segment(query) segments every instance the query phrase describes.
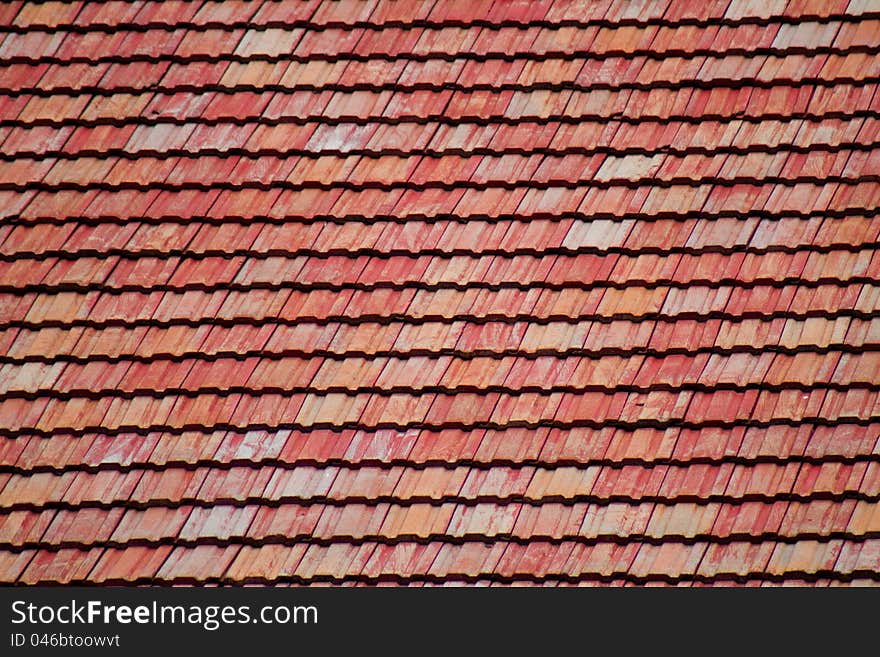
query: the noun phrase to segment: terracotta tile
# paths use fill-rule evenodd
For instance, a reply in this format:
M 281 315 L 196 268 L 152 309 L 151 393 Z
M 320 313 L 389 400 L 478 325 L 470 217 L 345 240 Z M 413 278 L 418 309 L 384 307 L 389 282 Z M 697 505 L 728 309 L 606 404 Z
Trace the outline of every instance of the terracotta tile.
M 455 512 L 466 509 L 463 507 L 458 507 L 452 504 L 446 504 L 439 506 L 432 506 L 424 504 L 418 504 L 405 507 L 399 506 L 389 506 L 381 526 L 381 533 L 390 536 L 413 535 L 424 536 L 446 533 L 450 520 Z
M 156 573 L 156 577 L 165 579 L 186 578 L 191 578 L 198 581 L 216 577 L 221 577 L 235 558 L 240 549 L 239 546 L 224 547 L 206 546 L 199 546 L 194 548 L 173 548 Z
M 193 509 L 184 525 L 177 535 L 184 539 L 188 538 L 193 539 L 203 536 L 214 536 L 222 539 L 231 536 L 240 536 L 245 535 L 256 513 L 256 508 L 245 508 L 241 509 L 229 506 L 220 506 L 207 509 Z
M 110 536 L 111 540 L 123 542 L 138 539 L 156 540 L 169 536 L 176 536 L 192 511 L 192 507 L 182 507 L 178 509 L 172 509 L 160 507 L 153 507 L 143 510 L 127 510 L 118 521 Z
M 293 574 L 304 553 L 308 550 L 308 545 L 300 545 L 290 548 L 274 545 L 257 548 L 244 545 L 229 566 L 227 573 L 229 577 L 235 580 L 243 580 L 249 578 L 264 578 L 271 579 L 281 575 Z
M 136 22 L 153 22 L 151 21 L 174 23 L 181 21 L 192 20 L 199 10 L 199 6 L 195 5 L 188 5 L 184 2 L 180 2 L 172 1 L 172 2 L 156 4 L 150 3 L 139 8 L 132 20 Z M 115 12 L 106 11 L 106 20 L 118 19 Z M 105 14 L 100 14 L 103 18 Z
M 311 534 L 324 508 L 318 505 L 302 506 L 298 505 L 283 505 L 276 508 L 268 507 L 254 507 L 253 520 L 248 529 L 248 535 L 269 537 L 276 536 L 290 536 Z
M 60 499 L 75 477 L 73 473 L 65 475 L 56 475 L 45 473 L 41 473 L 27 477 L 20 475 L 13 475 L 9 476 L 0 495 L 4 505 L 9 505 L 15 503 L 28 503 L 39 504 L 51 499 Z
M 5 551 L 0 554 L 0 580 L 5 584 L 12 584 L 19 581 L 20 577 L 36 554 L 37 550 L 25 550 L 17 552 Z
M 2 424 L 18 434 L 0 438 L 4 460 L 26 470 L 2 476 L 2 504 L 119 501 L 111 510 L 12 511 L 0 521 L 0 533 L 13 542 L 298 536 L 518 536 L 528 543 L 398 544 L 112 549 L 3 554 L 3 581 L 319 577 L 586 573 L 643 578 L 772 573 L 795 585 L 801 572 L 871 570 L 877 564 L 872 542 L 843 541 L 550 544 L 535 537 L 810 535 L 871 532 L 876 520 L 861 501 L 705 502 L 707 496 L 877 492 L 876 393 L 869 391 L 880 330 L 869 317 L 877 305 L 877 289 L 847 280 L 878 273 L 871 245 L 880 235 L 873 219 L 851 210 L 876 206 L 876 184 L 656 184 L 670 178 L 868 175 L 877 155 L 844 146 L 876 142 L 876 123 L 853 114 L 875 106 L 876 84 L 784 85 L 774 81 L 863 77 L 871 71 L 867 55 L 622 58 L 506 61 L 241 62 L 11 66 L 7 87 L 64 85 L 351 84 L 641 83 L 644 89 L 595 90 L 162 93 L 7 98 L 4 114 L 24 123 L 0 132 L 4 153 L 90 150 L 84 158 L 9 159 L 4 177 L 14 182 L 212 184 L 210 189 L 5 192 L 5 217 L 106 217 L 96 222 L 44 222 L 0 229 L 3 252 L 155 251 L 136 258 L 9 259 L 0 272 L 8 286 L 86 284 L 90 292 L 6 294 L 4 321 L 38 323 L 1 332 L 0 347 L 11 362 L 0 366 L 1 391 L 267 388 L 448 387 L 455 395 L 262 394 L 50 399 L 48 395 L 0 400 Z M 5 55 L 162 54 L 466 53 L 592 50 L 778 48 L 873 45 L 873 21 L 713 25 L 721 19 L 866 11 L 858 5 L 729 3 L 632 5 L 609 1 L 588 6 L 567 2 L 480 4 L 303 3 L 283 16 L 274 5 L 161 3 L 78 6 L 32 5 L 17 14 L 18 23 L 192 21 L 517 20 L 700 18 L 708 26 L 461 29 L 164 31 L 157 39 L 138 32 L 11 35 L 0 48 Z M 290 182 L 518 182 L 515 189 L 346 190 L 228 189 L 226 184 Z M 319 157 L 110 157 L 109 151 L 308 150 Z M 644 385 L 646 393 L 478 394 L 468 388 Z M 392 495 L 402 500 L 514 495 L 540 499 L 541 504 L 362 504 L 360 500 Z M 460 156 L 458 150 L 642 148 L 641 152 Z M 675 504 L 558 503 L 579 496 L 688 496 Z M 370 429 L 379 425 L 488 422 L 530 425 L 492 430 Z M 335 156 L 326 151 L 458 149 L 440 158 Z M 544 121 L 365 121 L 442 114 L 449 117 L 545 117 Z M 216 422 L 305 425 L 305 430 L 209 431 Z M 262 505 L 260 500 L 326 496 L 349 500 L 344 506 Z M 132 328 L 46 326 L 42 321 L 138 321 Z M 157 424 L 197 429 L 141 435 L 116 428 Z M 164 292 L 162 285 L 223 285 L 217 292 Z M 230 249 L 272 252 L 268 257 L 202 255 Z M 97 286 L 141 285 L 155 292 L 99 292 Z M 330 257 L 274 255 L 303 249 L 341 251 Z M 553 426 L 586 419 L 609 423 L 594 429 Z M 154 505 L 192 498 L 213 503 L 208 507 Z M 721 77 L 744 81 L 742 89 L 710 84 Z M 701 79 L 698 89 L 657 83 Z M 577 187 L 532 187 L 553 181 L 579 181 Z M 603 184 L 621 179 L 641 181 L 637 187 Z M 362 248 L 396 255 L 346 255 Z M 614 428 L 618 421 L 649 423 L 639 428 Z M 61 433 L 94 425 L 103 432 Z M 679 420 L 710 425 L 679 429 Z
M 855 543 L 845 542 L 840 548 L 840 554 L 837 560 L 834 564 L 834 569 L 842 572 L 863 571 L 871 571 L 877 567 L 878 557 L 878 548 L 877 541 L 871 540 L 860 543 Z
M 772 557 L 767 566 L 767 571 L 773 573 L 784 572 L 788 570 L 807 572 L 813 572 L 832 569 L 839 556 L 842 545 L 842 541 L 833 541 L 822 543 L 811 541 L 802 541 L 794 544 L 777 545 Z
M 379 532 L 379 528 L 388 511 L 387 505 L 380 505 L 368 507 L 353 505 L 349 505 L 345 507 L 325 507 L 313 532 L 317 536 L 350 536 L 359 537 L 375 535 Z
M 35 584 L 39 582 L 51 582 L 66 583 L 72 580 L 87 580 L 101 555 L 102 549 L 94 549 L 86 551 L 75 549 L 62 549 L 57 551 L 37 551 L 19 577 L 19 581 L 28 584 Z
M 704 556 L 697 571 L 698 574 L 710 576 L 719 573 L 732 573 L 743 575 L 753 572 L 760 572 L 764 571 L 776 545 L 771 542 L 752 544 L 740 542 L 710 545 L 705 548 Z
M 94 509 L 84 509 L 76 512 L 61 511 L 57 514 L 43 536 L 44 540 L 57 543 L 70 542 L 85 543 L 85 544 L 108 539 L 112 531 L 122 514 L 122 509 L 113 509 L 109 513 Z
M 369 559 L 363 566 L 362 573 L 369 576 L 375 576 L 383 574 L 396 574 L 427 573 L 436 561 L 444 546 L 439 543 L 434 542 L 425 545 L 410 543 L 393 546 L 377 545 Z
M 55 514 L 54 511 L 39 513 L 24 511 L 14 511 L 0 515 L 0 536 L 4 542 L 19 546 L 27 542 L 38 541 L 52 521 Z

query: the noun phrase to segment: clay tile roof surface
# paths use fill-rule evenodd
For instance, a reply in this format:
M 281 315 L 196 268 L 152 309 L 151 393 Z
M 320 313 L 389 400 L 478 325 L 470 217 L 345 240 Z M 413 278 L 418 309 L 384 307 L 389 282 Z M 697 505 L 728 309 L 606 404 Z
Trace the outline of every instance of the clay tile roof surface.
M 567 1 L 180 2 L 104 0 L 97 2 L 9 2 L 0 13 L 0 583 L 354 583 L 359 584 L 878 584 L 880 573 L 880 4 L 871 1 Z

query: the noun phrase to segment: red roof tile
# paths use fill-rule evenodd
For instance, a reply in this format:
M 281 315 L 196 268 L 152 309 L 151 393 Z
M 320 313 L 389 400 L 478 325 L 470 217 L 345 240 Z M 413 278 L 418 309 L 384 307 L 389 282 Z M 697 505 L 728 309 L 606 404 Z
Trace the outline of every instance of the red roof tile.
M 836 2 L 412 2 L 306 2 L 295 5 L 107 0 L 101 3 L 14 3 L 0 9 L 0 197 L 0 582 L 391 584 L 877 584 L 880 580 L 880 335 L 878 13 L 858 3 Z

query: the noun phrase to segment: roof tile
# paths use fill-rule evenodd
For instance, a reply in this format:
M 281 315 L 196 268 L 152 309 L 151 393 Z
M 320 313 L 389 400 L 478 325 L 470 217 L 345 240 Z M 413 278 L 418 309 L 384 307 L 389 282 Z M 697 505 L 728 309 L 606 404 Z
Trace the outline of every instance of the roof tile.
M 273 3 L 12 4 L 0 18 L 19 27 L 0 46 L 9 63 L 0 129 L 5 226 L 0 229 L 0 454 L 0 578 L 3 582 L 454 584 L 875 584 L 877 463 L 877 225 L 875 27 L 859 3 L 580 3 L 329 3 L 316 0 L 283 12 Z

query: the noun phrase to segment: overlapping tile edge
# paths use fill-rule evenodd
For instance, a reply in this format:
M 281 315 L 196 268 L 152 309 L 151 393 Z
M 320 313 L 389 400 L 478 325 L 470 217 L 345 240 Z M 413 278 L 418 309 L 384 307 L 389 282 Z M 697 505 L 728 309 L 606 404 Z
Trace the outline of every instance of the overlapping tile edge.
M 880 4 L 869 1 L 578 2 L 138 2 L 9 2 L 0 13 L 0 582 L 35 583 L 358 585 L 876 585 L 880 580 L 880 158 Z

